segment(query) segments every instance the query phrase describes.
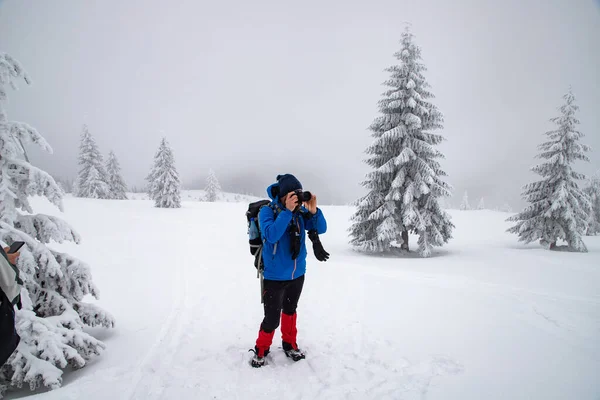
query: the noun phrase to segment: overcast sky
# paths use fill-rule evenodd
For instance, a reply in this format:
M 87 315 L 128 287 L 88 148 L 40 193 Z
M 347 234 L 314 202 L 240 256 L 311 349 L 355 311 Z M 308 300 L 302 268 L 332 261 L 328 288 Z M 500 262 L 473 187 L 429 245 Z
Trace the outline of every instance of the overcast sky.
M 114 0 L 92 1 L 70 0 L 0 0 L 0 50 L 10 53 L 24 65 L 34 83 L 9 94 L 8 118 L 32 124 L 55 149 L 52 157 L 32 150 L 31 161 L 57 176 L 74 177 L 78 168 L 76 160 L 82 124 L 86 122 L 104 154 L 113 149 L 120 161 L 126 182 L 141 187 L 163 134 L 172 146 L 185 187 L 201 186 L 209 168 L 213 168 L 226 189 L 249 190 L 261 195 L 278 173 L 294 172 L 308 190 L 315 191 L 324 203 L 351 202 L 364 193 L 360 183 L 367 171 L 364 150 L 372 141 L 368 127 L 377 114 L 377 104 L 388 76 L 384 69 L 394 63 L 405 21 L 410 23 L 428 70 L 426 75 L 445 120 L 444 167 L 454 191 L 453 205 L 457 207 L 465 189 L 474 203 L 483 195 L 490 207 L 507 203 L 520 208 L 521 186 L 536 177 L 528 169 L 538 161 L 534 157 L 570 84 L 576 97 L 584 142 L 592 146 L 591 163 L 577 165 L 586 175 L 600 168 L 600 0 L 413 1 L 395 0 L 280 1 Z

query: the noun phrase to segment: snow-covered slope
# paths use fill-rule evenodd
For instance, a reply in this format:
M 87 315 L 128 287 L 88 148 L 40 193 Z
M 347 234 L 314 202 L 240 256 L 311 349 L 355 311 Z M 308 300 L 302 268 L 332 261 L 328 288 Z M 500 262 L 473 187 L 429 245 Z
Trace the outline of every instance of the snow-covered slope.
M 93 330 L 108 346 L 107 352 L 82 370 L 66 374 L 63 388 L 34 396 L 42 400 L 67 399 L 360 399 L 598 399 L 600 386 L 600 237 L 585 238 L 590 253 L 549 252 L 536 245 L 521 246 L 514 235 L 505 234 L 507 214 L 489 211 L 450 211 L 456 226 L 453 240 L 430 259 L 370 257 L 352 252 L 346 241 L 351 207 L 323 207 L 330 230 L 321 239 L 332 258 L 324 264 L 316 261 L 310 250 L 305 287 L 298 310 L 299 343 L 307 352 L 307 359 L 294 364 L 280 352 L 278 331 L 271 364 L 259 370 L 249 367 L 248 362 L 262 316 L 258 281 L 248 248 L 245 221 L 246 203 L 184 201 L 182 209 L 155 209 L 148 200 L 113 201 L 66 198 L 64 217 L 83 235 L 82 245 L 55 245 L 89 262 L 101 294 L 101 305 L 116 316 L 117 326 L 113 331 Z M 49 206 L 37 200 L 33 205 L 37 212 L 57 213 Z M 13 399 L 28 392 L 8 394 Z

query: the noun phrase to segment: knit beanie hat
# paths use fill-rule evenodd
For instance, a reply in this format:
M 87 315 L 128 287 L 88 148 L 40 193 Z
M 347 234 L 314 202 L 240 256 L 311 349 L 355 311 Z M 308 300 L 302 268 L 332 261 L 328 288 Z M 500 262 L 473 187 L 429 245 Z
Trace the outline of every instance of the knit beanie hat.
M 277 179 L 279 187 L 279 196 L 282 197 L 288 193 L 298 189 L 302 189 L 302 186 L 300 182 L 294 175 L 290 174 L 286 174 L 282 175 L 278 175 L 276 179 Z

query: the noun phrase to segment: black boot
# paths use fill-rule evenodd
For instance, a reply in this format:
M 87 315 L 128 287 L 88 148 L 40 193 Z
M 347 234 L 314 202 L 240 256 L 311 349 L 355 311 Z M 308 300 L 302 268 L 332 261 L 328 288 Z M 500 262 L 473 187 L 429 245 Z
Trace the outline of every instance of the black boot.
M 302 359 L 305 359 L 305 354 L 299 349 L 297 345 L 295 345 L 295 346 L 291 344 L 286 342 L 282 342 L 282 346 L 285 353 L 287 357 L 292 358 L 293 361 L 298 361 Z
M 263 352 L 261 352 L 255 345 L 255 349 L 250 349 L 249 351 L 254 353 L 254 355 L 252 359 L 251 360 L 251 366 L 256 368 L 260 368 L 266 364 L 266 356 L 269 354 L 270 350 L 268 349 Z

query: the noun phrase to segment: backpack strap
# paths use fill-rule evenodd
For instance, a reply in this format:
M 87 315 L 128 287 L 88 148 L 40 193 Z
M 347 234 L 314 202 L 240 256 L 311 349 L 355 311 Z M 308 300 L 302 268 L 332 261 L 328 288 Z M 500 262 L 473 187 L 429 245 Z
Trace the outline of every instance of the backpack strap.
M 300 214 L 306 223 L 308 221 L 314 216 L 308 211 L 300 211 Z
M 275 219 L 281 211 L 283 211 L 281 207 L 277 204 L 272 202 L 268 204 L 270 205 L 269 206 L 273 211 L 275 215 Z
M 269 204 L 270 207 L 273 211 L 274 215 L 274 219 L 276 219 L 279 214 L 282 210 L 277 203 L 271 203 Z M 278 242 L 279 241 L 277 241 L 274 246 L 274 249 L 272 254 L 275 255 L 277 250 Z M 264 240 L 263 238 L 263 242 L 264 244 Z

